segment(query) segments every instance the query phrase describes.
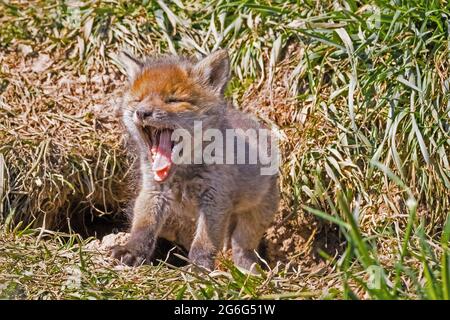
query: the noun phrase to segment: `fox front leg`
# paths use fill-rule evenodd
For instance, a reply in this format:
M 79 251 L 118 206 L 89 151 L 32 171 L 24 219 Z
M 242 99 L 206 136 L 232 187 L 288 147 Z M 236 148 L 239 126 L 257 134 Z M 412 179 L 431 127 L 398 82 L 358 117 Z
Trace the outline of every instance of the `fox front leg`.
M 123 246 L 115 246 L 112 250 L 112 256 L 126 264 L 132 266 L 136 266 L 145 262 L 149 263 L 154 251 L 157 238 L 160 231 L 167 217 L 167 199 L 161 194 L 143 190 L 136 199 L 133 211 L 133 217 L 130 240 Z
M 221 202 L 221 197 L 217 195 L 214 188 L 203 193 L 201 199 L 199 216 L 195 235 L 189 253 L 189 258 L 194 264 L 213 271 L 216 254 L 223 246 L 226 230 L 228 229 L 229 217 L 229 213 L 230 211 L 226 201 Z

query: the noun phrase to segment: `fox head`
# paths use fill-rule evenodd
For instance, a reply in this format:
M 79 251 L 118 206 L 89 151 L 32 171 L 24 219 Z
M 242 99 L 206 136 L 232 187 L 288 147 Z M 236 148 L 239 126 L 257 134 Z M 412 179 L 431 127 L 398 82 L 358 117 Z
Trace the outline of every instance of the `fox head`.
M 125 126 L 138 145 L 143 154 L 147 153 L 154 172 L 154 180 L 161 182 L 166 180 L 170 173 L 172 167 L 171 154 L 174 148 L 174 143 L 170 140 L 174 129 L 184 129 L 192 133 L 194 129 L 194 121 L 202 121 L 203 126 L 213 126 L 218 123 L 226 105 L 224 101 L 224 90 L 228 81 L 230 65 L 228 53 L 224 49 L 213 53 L 199 61 L 193 61 L 187 58 L 179 57 L 165 57 L 152 59 L 140 60 L 127 53 L 123 53 L 118 57 L 129 78 L 129 89 L 123 100 L 121 112 Z

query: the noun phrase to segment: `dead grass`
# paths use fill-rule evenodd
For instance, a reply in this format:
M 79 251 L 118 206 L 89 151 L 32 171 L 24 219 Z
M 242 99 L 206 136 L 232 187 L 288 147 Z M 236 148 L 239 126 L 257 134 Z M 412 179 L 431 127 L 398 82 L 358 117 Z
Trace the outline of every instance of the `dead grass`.
M 96 250 L 78 237 L 55 233 L 50 234 L 44 233 L 44 237 L 52 241 L 36 241 L 37 233 L 30 231 L 5 234 L 4 229 L 0 234 L 0 245 L 2 249 L 0 256 L 0 298 L 24 299 L 28 298 L 39 299 L 207 299 L 294 298 L 316 298 L 335 297 L 338 291 L 330 289 L 338 284 L 338 280 L 333 276 L 324 276 L 319 272 L 290 272 L 289 277 L 281 265 L 269 272 L 264 272 L 264 277 L 256 277 L 243 274 L 232 265 L 229 260 L 222 260 L 222 270 L 210 274 L 194 273 L 187 268 L 173 268 L 164 263 L 154 266 L 147 266 L 132 268 L 116 264 L 102 252 Z M 327 282 L 326 286 L 318 284 Z
M 116 72 L 107 75 L 94 69 L 87 75 L 77 76 L 73 70 L 61 67 L 65 58 L 55 53 L 40 52 L 26 55 L 16 51 L 2 53 L 0 60 L 3 75 L 8 83 L 2 94 L 1 125 L 2 139 L 3 143 L 0 151 L 5 159 L 5 171 L 4 212 L 6 221 L 34 221 L 36 226 L 43 225 L 49 229 L 67 223 L 66 218 L 71 218 L 75 212 L 83 213 L 88 210 L 95 214 L 110 214 L 118 212 L 125 202 L 125 187 L 130 161 L 125 154 L 118 124 L 114 116 L 114 97 L 122 83 Z

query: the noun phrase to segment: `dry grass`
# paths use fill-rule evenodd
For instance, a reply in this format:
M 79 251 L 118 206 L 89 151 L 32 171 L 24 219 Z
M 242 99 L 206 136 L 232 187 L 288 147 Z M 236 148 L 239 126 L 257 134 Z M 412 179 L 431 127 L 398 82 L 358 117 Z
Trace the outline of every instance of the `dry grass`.
M 2 94 L 1 123 L 2 146 L 0 151 L 5 159 L 5 169 L 4 212 L 6 221 L 34 221 L 36 226 L 44 225 L 50 229 L 66 224 L 65 218 L 71 218 L 76 213 L 80 214 L 89 210 L 96 214 L 110 214 L 118 211 L 126 199 L 124 195 L 127 171 L 129 164 L 122 146 L 119 130 L 113 111 L 113 92 L 121 83 L 113 73 L 111 78 L 91 69 L 91 75 L 78 76 L 71 70 L 60 66 L 65 58 L 43 52 L 25 56 L 19 52 L 4 53 L 1 58 L 2 72 L 8 84 Z
M 49 237 L 52 241 L 36 241 L 37 234 L 29 230 L 15 233 L 0 233 L 0 244 L 2 251 L 0 258 L 0 298 L 32 299 L 245 299 L 258 298 L 262 299 L 277 298 L 332 298 L 338 294 L 338 290 L 331 287 L 337 286 L 339 280 L 332 276 L 324 276 L 319 272 L 290 272 L 287 278 L 285 268 L 281 266 L 263 274 L 262 277 L 249 276 L 236 269 L 229 260 L 222 260 L 222 270 L 207 274 L 190 272 L 188 267 L 174 268 L 164 263 L 154 266 L 146 266 L 135 268 L 117 265 L 102 252 L 95 250 L 77 236 L 55 233 L 43 235 Z M 327 286 L 322 285 L 326 282 Z

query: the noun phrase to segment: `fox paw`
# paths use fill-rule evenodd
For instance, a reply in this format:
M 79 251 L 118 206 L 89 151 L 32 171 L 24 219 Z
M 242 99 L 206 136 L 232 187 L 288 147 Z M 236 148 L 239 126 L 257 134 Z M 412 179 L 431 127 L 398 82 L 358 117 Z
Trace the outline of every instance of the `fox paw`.
M 144 263 L 144 262 L 148 262 L 147 259 L 147 255 L 142 253 L 128 245 L 115 245 L 111 250 L 111 256 L 116 259 L 129 266 L 138 266 Z
M 201 267 L 209 271 L 215 270 L 214 269 L 214 254 L 210 253 L 200 250 L 192 250 L 192 248 L 189 254 L 189 258 L 194 266 Z

